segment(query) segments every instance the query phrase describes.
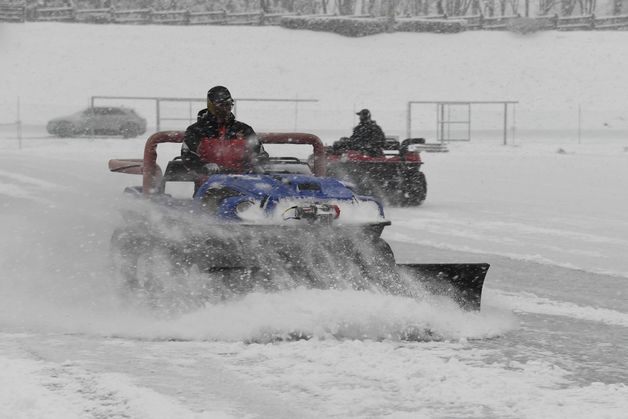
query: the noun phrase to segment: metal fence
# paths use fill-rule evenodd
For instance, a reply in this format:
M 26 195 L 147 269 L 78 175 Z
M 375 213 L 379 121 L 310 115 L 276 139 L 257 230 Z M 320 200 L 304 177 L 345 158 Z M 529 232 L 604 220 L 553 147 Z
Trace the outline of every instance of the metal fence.
M 187 98 L 165 97 L 122 96 L 92 96 L 90 100 L 91 108 L 104 101 L 111 101 L 131 103 L 135 101 L 151 102 L 155 113 L 155 127 L 157 131 L 161 130 L 165 123 L 181 121 L 181 125 L 186 125 L 190 124 L 196 120 L 197 107 L 193 109 L 193 105 L 200 104 L 200 108 L 205 108 L 206 98 Z M 293 124 L 295 131 L 298 127 L 299 111 L 299 104 L 306 103 L 317 103 L 318 99 L 280 98 L 239 98 L 234 100 L 234 104 L 233 113 L 237 116 L 239 111 L 245 103 L 285 103 L 290 104 L 293 108 Z M 185 116 L 181 114 L 181 109 L 177 110 L 169 109 L 167 105 L 172 103 L 187 106 Z
M 471 101 L 415 101 L 419 103 L 402 102 L 395 104 L 358 103 L 291 98 L 283 99 L 252 99 L 238 100 L 236 110 L 239 119 L 251 125 L 258 132 L 280 132 L 299 131 L 315 133 L 327 144 L 349 134 L 358 121 L 355 112 L 366 106 L 387 135 L 403 138 L 422 137 L 430 144 L 461 142 L 480 144 L 498 144 L 519 145 L 536 143 L 585 144 L 589 145 L 616 142 L 625 148 L 628 135 L 628 118 L 623 108 L 604 102 L 552 106 L 535 103 L 507 102 L 475 103 Z M 163 98 L 112 96 L 94 96 L 94 106 L 125 106 L 133 108 L 149 120 L 149 130 L 182 130 L 196 120 L 197 111 L 206 106 L 204 98 Z M 25 100 L 22 96 L 21 105 L 6 104 L 1 108 L 0 139 L 3 147 L 14 144 L 27 145 L 33 140 L 48 140 L 53 137 L 45 131 L 47 119 L 75 110 L 80 104 L 66 104 L 62 107 L 52 106 L 37 100 Z M 89 96 L 83 106 L 91 106 Z
M 240 13 L 229 13 L 225 11 L 207 12 L 194 12 L 187 10 L 155 10 L 151 8 L 135 9 L 99 8 L 78 8 L 74 6 L 54 7 L 40 6 L 28 7 L 24 4 L 10 4 L 0 3 L 0 21 L 10 22 L 43 21 L 131 24 L 156 24 L 191 25 L 278 25 L 282 16 L 291 15 L 290 13 L 266 13 L 259 11 Z
M 516 101 L 408 101 L 407 106 L 407 137 L 411 138 L 413 134 L 413 120 L 418 116 L 413 114 L 413 105 L 426 105 L 433 110 L 427 110 L 428 114 L 435 111 L 432 127 L 435 131 L 437 143 L 445 143 L 455 141 L 471 141 L 472 137 L 473 115 L 472 109 L 481 106 L 490 106 L 501 108 L 501 123 L 502 141 L 504 145 L 508 144 L 509 133 L 514 140 L 516 127 L 515 110 Z M 483 128 L 487 130 L 497 130 L 499 121 L 494 118 L 487 121 L 484 117 Z M 430 123 L 422 125 L 423 130 Z
M 31 7 L 23 3 L 0 3 L 0 22 L 50 21 L 96 23 L 137 24 L 194 25 L 280 25 L 282 17 L 296 16 L 296 13 L 266 13 L 259 11 L 232 13 L 223 10 L 200 12 L 181 9 L 177 10 L 155 10 L 151 8 L 135 9 L 99 8 L 79 8 L 75 6 L 55 7 L 37 6 Z M 488 16 L 483 14 L 452 16 L 446 14 L 414 16 L 409 20 L 438 20 L 462 23 L 464 30 L 510 30 L 524 32 L 539 30 L 605 30 L 628 29 L 628 15 L 597 16 L 593 13 L 576 16 L 547 15 L 532 17 L 523 17 L 519 14 L 495 16 Z M 373 18 L 373 15 L 344 15 L 342 17 L 356 20 Z M 333 19 L 337 17 L 326 15 L 314 15 L 318 19 Z M 401 17 L 395 17 L 400 22 L 408 19 Z M 300 16 L 305 19 L 309 16 Z

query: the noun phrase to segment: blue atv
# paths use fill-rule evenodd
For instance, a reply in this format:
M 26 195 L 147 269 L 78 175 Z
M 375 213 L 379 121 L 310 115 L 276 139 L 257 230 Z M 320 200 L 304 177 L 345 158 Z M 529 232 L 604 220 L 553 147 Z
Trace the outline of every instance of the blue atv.
M 241 174 L 220 173 L 205 175 L 188 170 L 178 157 L 169 162 L 163 174 L 157 163 L 157 145 L 161 143 L 182 143 L 184 136 L 183 132 L 158 132 L 146 142 L 143 159 L 114 159 L 109 162 L 110 171 L 143 175 L 142 186 L 126 187 L 125 194 L 133 199 L 126 202 L 122 212 L 126 224 L 113 232 L 112 253 L 115 268 L 126 295 L 142 294 L 153 306 L 176 305 L 177 300 L 184 306 L 191 302 L 220 301 L 255 291 L 271 292 L 303 286 L 324 289 L 359 289 L 422 298 L 427 292 L 448 295 L 466 309 L 479 309 L 483 283 L 489 264 L 419 264 L 397 265 L 391 248 L 381 237 L 383 229 L 390 224 L 378 199 L 357 194 L 349 184 L 337 179 L 325 177 L 325 148 L 317 136 L 300 133 L 260 134 L 263 144 L 306 144 L 312 146 L 314 152 L 309 164 L 295 157 L 272 157 L 249 173 Z M 187 185 L 190 190 L 182 195 L 175 193 L 180 185 Z

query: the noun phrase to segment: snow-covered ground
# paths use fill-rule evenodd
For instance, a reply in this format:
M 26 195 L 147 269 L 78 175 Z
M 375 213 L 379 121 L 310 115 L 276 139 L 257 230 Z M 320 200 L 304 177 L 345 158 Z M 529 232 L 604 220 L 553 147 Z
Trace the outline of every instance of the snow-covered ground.
M 628 140 L 621 135 L 628 103 L 621 87 L 628 84 L 628 60 L 623 52 L 627 33 L 541 33 L 526 38 L 506 33 L 424 34 L 389 34 L 363 39 L 348 39 L 326 34 L 288 31 L 277 28 L 188 28 L 45 24 L 0 25 L 1 123 L 14 121 L 17 96 L 26 128 L 20 149 L 12 127 L 0 127 L 0 418 L 124 417 L 530 417 L 624 417 L 628 407 L 628 302 L 628 217 Z M 386 211 L 393 224 L 384 234 L 401 261 L 489 261 L 481 313 L 463 313 L 445 301 L 417 301 L 358 292 L 297 290 L 275 295 L 254 294 L 231 304 L 209 306 L 174 320 L 156 319 L 140 311 L 125 309 L 116 298 L 108 268 L 108 240 L 119 219 L 119 197 L 124 186 L 139 183 L 137 178 L 107 172 L 106 161 L 113 157 L 141 157 L 143 139 L 96 138 L 54 139 L 41 126 L 46 120 L 84 107 L 90 95 L 199 96 L 212 84 L 227 84 L 237 97 L 318 97 L 314 121 L 299 113 L 299 129 L 310 130 L 329 142 L 351 130 L 354 108 L 369 107 L 386 130 L 404 134 L 405 101 L 421 99 L 518 100 L 517 127 L 534 129 L 534 116 L 556 109 L 533 135 L 520 128 L 515 143 L 503 147 L 497 137 L 450 145 L 450 153 L 424 153 L 429 199 L 419 208 L 391 208 Z M 261 131 L 294 129 L 294 109 L 281 107 L 272 118 L 245 108 L 241 117 Z M 577 139 L 577 105 L 596 110 L 587 127 L 605 135 Z M 297 332 L 313 337 L 308 340 L 288 339 Z M 404 341 L 409 332 L 417 341 Z

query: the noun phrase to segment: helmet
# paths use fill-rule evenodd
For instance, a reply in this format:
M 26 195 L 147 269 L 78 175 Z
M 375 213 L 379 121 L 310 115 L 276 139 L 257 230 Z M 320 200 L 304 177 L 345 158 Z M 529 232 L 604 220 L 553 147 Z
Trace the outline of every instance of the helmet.
M 229 91 L 226 87 L 222 86 L 215 86 L 210 89 L 207 94 L 207 99 L 208 103 L 217 104 L 221 104 L 227 102 L 231 102 L 233 105 L 233 99 Z
M 370 120 L 371 116 L 371 114 L 369 110 L 367 109 L 363 109 L 358 112 L 355 114 L 360 116 L 360 120 L 362 121 L 366 120 Z

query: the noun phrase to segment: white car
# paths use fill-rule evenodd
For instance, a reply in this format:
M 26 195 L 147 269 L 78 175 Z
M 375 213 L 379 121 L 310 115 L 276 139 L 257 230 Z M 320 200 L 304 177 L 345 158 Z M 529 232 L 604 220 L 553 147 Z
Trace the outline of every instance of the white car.
M 131 138 L 145 133 L 146 129 L 146 119 L 138 115 L 133 109 L 122 107 L 91 107 L 68 116 L 53 119 L 48 122 L 47 127 L 48 133 L 61 137 L 69 137 L 77 135 L 121 135 L 125 138 Z

